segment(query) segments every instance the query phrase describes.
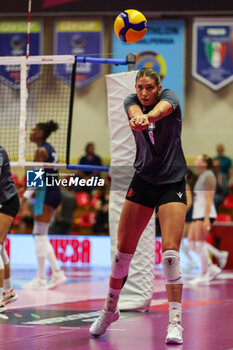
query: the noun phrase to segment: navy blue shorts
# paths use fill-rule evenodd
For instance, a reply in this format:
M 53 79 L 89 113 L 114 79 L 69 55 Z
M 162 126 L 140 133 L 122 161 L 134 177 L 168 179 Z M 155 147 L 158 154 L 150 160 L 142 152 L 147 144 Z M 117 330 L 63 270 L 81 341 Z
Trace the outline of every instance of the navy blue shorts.
M 0 209 L 0 213 L 2 213 L 6 215 L 8 215 L 14 218 L 17 214 L 19 210 L 20 204 L 18 194 L 16 194 L 8 200 L 2 204 L 1 205 Z
M 192 219 L 192 222 L 199 221 L 204 221 L 204 218 L 203 217 L 201 218 Z M 215 218 L 209 218 L 211 224 L 213 224 L 215 220 Z
M 186 204 L 187 200 L 186 199 L 186 184 L 185 179 L 175 183 L 163 184 L 154 185 L 146 181 L 139 176 L 135 173 L 130 185 L 127 193 L 125 198 L 130 201 L 137 203 L 150 208 L 160 207 L 161 205 L 173 202 L 177 202 Z
M 44 204 L 48 205 L 54 208 L 55 209 L 60 205 L 61 201 L 61 192 L 59 188 L 59 187 L 55 186 L 57 187 L 48 188 L 46 189 L 46 193 L 45 197 Z

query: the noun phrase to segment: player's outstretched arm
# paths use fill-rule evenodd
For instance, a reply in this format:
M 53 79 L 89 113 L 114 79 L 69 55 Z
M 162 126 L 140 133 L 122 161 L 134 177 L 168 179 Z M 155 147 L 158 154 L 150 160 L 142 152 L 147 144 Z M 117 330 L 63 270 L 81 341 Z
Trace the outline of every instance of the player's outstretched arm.
M 149 122 L 150 123 L 156 122 L 161 119 L 167 116 L 173 112 L 173 108 L 171 103 L 167 101 L 164 101 L 162 100 L 147 114 Z

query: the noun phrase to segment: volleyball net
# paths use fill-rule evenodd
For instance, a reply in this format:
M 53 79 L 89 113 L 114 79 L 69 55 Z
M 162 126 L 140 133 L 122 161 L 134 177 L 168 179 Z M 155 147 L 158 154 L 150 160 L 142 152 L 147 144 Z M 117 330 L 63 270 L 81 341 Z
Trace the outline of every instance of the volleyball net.
M 26 58 L 25 56 L 15 57 L 0 57 L 0 127 L 0 143 L 7 151 L 12 166 L 49 166 L 53 167 L 54 165 L 37 163 L 33 162 L 33 159 L 36 147 L 30 140 L 30 133 L 32 128 L 38 123 L 46 122 L 52 120 L 59 124 L 59 128 L 56 132 L 51 134 L 49 141 L 55 148 L 58 156 L 58 163 L 56 166 L 61 168 L 78 169 L 77 165 L 69 163 L 74 93 L 76 84 L 76 66 L 79 62 L 86 63 L 128 65 L 128 70 L 134 69 L 135 58 L 133 54 L 129 54 L 126 59 L 111 59 L 87 57 L 76 57 L 71 55 L 51 56 L 33 56 Z M 107 167 L 102 170 L 107 171 Z

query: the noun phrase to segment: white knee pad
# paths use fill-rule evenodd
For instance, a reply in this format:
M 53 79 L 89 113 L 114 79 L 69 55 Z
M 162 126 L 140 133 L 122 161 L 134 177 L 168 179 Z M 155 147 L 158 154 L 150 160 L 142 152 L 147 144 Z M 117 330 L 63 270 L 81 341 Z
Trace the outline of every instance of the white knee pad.
M 48 235 L 49 227 L 50 224 L 49 223 L 39 222 L 40 221 L 35 221 L 33 227 L 33 232 L 31 232 L 35 235 Z
M 48 240 L 48 236 L 46 235 L 35 235 L 35 243 L 36 253 L 37 257 L 46 258 L 51 251 L 53 250 L 51 245 L 49 241 Z
M 117 250 L 117 251 L 114 256 L 111 267 L 111 276 L 116 279 L 119 279 L 124 278 L 128 276 L 128 272 L 130 263 L 133 257 L 133 254 L 122 253 Z
M 50 243 L 48 240 L 49 223 L 39 222 L 40 221 L 35 221 L 33 227 L 33 232 L 35 240 L 36 253 L 37 257 L 41 257 L 46 258 L 48 255 L 52 250 L 52 248 Z
M 4 246 L 3 245 L 2 251 L 2 255 L 1 253 L 2 257 L 2 258 L 4 265 L 7 265 L 9 262 L 9 258 Z
M 179 252 L 178 252 L 174 250 L 168 250 L 162 253 L 162 260 L 166 284 L 183 284 L 182 272 L 181 270 L 180 263 L 180 259 Z

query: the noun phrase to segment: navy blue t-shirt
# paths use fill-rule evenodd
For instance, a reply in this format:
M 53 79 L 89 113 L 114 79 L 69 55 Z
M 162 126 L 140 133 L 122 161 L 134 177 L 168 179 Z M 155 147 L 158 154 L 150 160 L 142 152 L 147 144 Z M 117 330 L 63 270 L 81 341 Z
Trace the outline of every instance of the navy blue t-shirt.
M 132 130 L 136 144 L 136 154 L 134 166 L 138 175 L 147 181 L 153 184 L 162 184 L 180 182 L 184 177 L 187 169 L 181 143 L 181 135 L 182 123 L 181 110 L 178 97 L 174 91 L 165 88 L 161 93 L 155 105 L 144 107 L 141 103 L 136 93 L 131 94 L 124 100 L 124 107 L 127 113 L 129 108 L 134 105 L 139 105 L 142 110 L 145 114 L 154 108 L 157 103 L 163 100 L 170 102 L 173 108 L 173 112 L 167 116 L 154 123 L 150 124 L 149 128 L 140 132 Z
M 87 155 L 83 155 L 85 156 L 82 156 L 79 162 L 80 165 L 87 165 L 102 166 L 102 162 L 100 157 L 96 155 L 93 155 L 91 158 L 91 160 Z M 92 172 L 93 171 L 83 171 L 86 176 L 89 176 Z

